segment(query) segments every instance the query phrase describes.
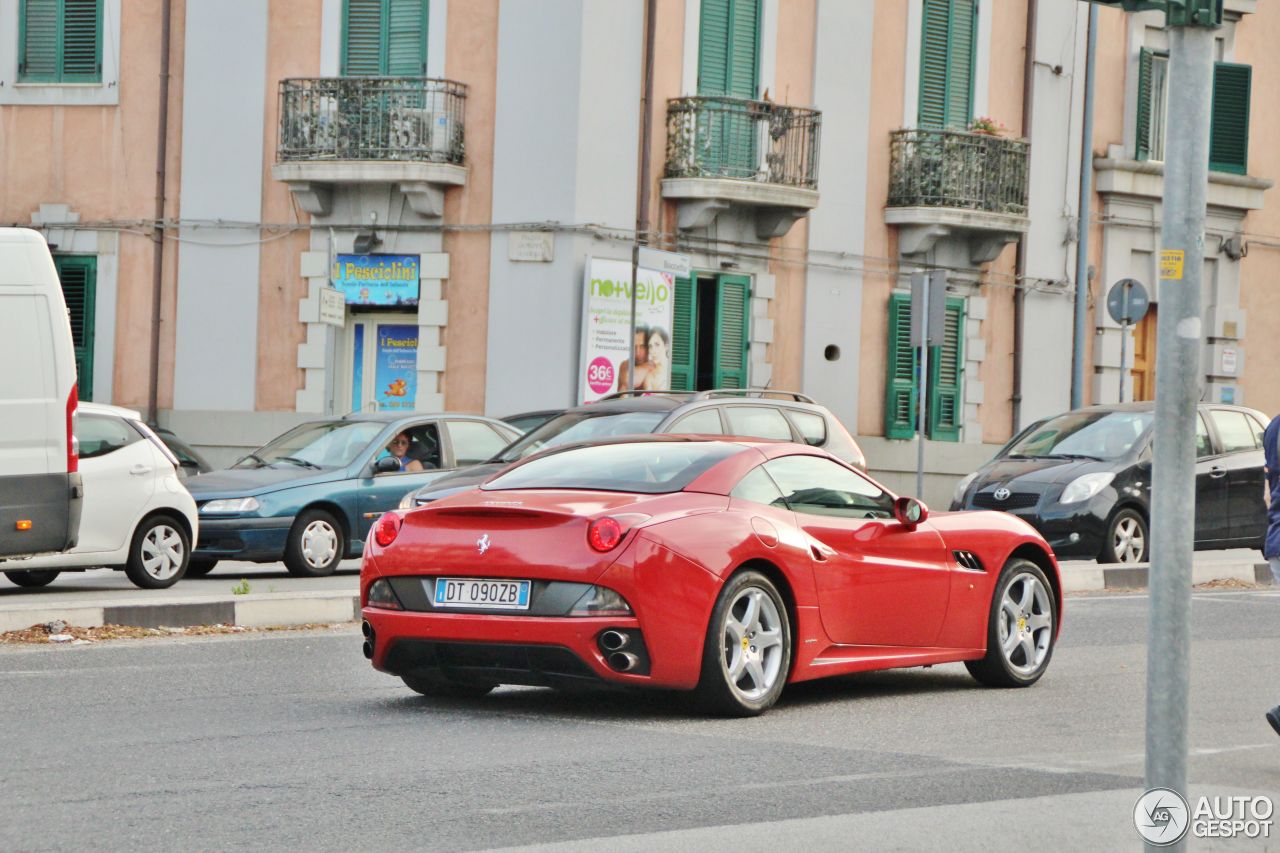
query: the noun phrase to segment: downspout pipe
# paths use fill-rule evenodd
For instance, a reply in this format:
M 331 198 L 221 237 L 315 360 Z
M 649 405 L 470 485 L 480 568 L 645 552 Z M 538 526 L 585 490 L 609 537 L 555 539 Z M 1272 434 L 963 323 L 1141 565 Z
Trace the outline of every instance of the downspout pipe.
M 637 243 L 649 243 L 651 163 L 651 147 L 650 142 L 654 80 L 656 13 L 656 0 L 646 0 L 643 84 L 641 103 L 640 130 L 640 161 L 636 224 L 635 226 Z
M 1090 211 L 1092 192 L 1092 149 L 1097 13 L 1097 4 L 1089 3 L 1089 10 L 1081 151 L 1077 238 L 1077 264 L 1075 280 L 1075 303 L 1072 378 L 1070 401 L 1072 410 L 1083 406 L 1085 374 L 1085 355 L 1088 302 L 1090 284 L 1088 275 Z
M 1027 266 L 1027 236 L 1023 235 L 1016 244 L 1015 267 L 1018 280 L 1014 295 L 1013 362 L 1013 374 L 1011 402 L 1011 434 L 1017 435 L 1021 428 L 1021 404 L 1022 400 L 1025 299 L 1025 285 Z M 1028 0 L 1025 40 L 1022 119 L 1023 136 L 1031 139 L 1034 101 L 1035 45 L 1039 0 Z
M 154 426 L 158 424 L 158 400 L 162 285 L 163 279 L 166 172 L 171 20 L 171 0 L 163 0 L 160 42 L 160 61 L 159 112 L 157 138 L 156 181 L 153 234 L 153 272 L 149 388 L 147 415 L 149 423 Z

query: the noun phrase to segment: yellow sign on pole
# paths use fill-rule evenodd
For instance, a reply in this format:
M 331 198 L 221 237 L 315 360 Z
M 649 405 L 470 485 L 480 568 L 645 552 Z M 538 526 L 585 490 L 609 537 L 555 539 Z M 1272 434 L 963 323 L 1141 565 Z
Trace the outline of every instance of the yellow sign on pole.
M 1183 273 L 1185 252 L 1181 250 L 1162 250 L 1160 257 L 1160 278 L 1167 280 L 1179 280 L 1183 279 Z

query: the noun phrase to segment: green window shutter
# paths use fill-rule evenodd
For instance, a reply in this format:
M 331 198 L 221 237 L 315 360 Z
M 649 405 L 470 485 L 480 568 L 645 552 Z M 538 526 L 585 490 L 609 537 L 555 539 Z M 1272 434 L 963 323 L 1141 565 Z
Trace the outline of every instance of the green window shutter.
M 101 34 L 102 0 L 63 0 L 62 32 L 61 81 L 66 82 L 95 82 L 101 80 Z
M 387 36 L 387 74 L 391 76 L 420 76 L 426 74 L 426 55 L 428 15 L 427 0 L 389 0 Z
M 702 0 L 700 15 L 698 91 L 700 95 L 720 95 L 752 99 L 758 96 L 758 72 L 760 0 Z
M 78 392 L 81 400 L 92 401 L 94 331 L 96 280 L 96 256 L 55 256 L 55 261 L 71 324 L 78 379 Z
M 345 76 L 420 76 L 425 74 L 428 14 L 428 0 L 345 0 L 341 72 Z
M 59 29 L 60 3 L 56 0 L 23 0 L 20 16 L 21 40 L 21 54 L 19 62 L 19 79 L 25 82 L 57 82 L 59 78 Z
M 676 278 L 675 285 L 672 334 L 671 339 L 671 390 L 694 391 L 696 383 L 695 361 L 696 349 L 696 293 L 695 282 L 688 278 Z
M 102 0 L 22 0 L 20 11 L 20 38 L 19 79 L 23 82 L 99 82 L 101 78 L 101 40 Z
M 1214 68 L 1210 142 L 1210 170 L 1245 175 L 1247 168 L 1251 83 L 1251 65 L 1218 62 Z
M 966 129 L 971 119 L 977 20 L 977 0 L 924 0 L 923 9 L 918 123 L 920 127 L 934 129 L 955 128 Z
M 953 0 L 952 5 L 950 42 L 949 47 L 947 109 L 946 126 L 962 129 L 967 129 L 972 118 L 972 103 L 977 21 L 977 0 Z
M 1141 48 L 1139 55 L 1135 137 L 1136 141 L 1135 160 L 1148 160 L 1151 150 L 1151 116 L 1153 52 L 1146 48 Z
M 754 99 L 758 97 L 758 71 L 760 0 L 735 0 L 731 3 L 729 57 L 728 94 L 735 97 Z
M 698 94 L 703 95 L 724 95 L 729 93 L 729 44 L 730 0 L 701 0 L 698 72 Z
M 382 22 L 383 0 L 346 0 L 344 20 L 341 70 L 342 76 L 380 76 L 385 66 L 385 43 L 382 37 Z
M 932 348 L 930 355 L 930 378 L 928 416 L 929 438 L 934 440 L 959 441 L 963 415 L 961 393 L 961 381 L 963 370 L 963 345 L 964 302 L 960 299 L 948 299 L 946 306 L 943 346 Z
M 714 379 L 713 383 L 715 388 L 746 388 L 748 380 L 748 326 L 750 278 L 739 275 L 721 275 L 718 280 Z
M 892 439 L 911 439 L 915 433 L 916 391 L 914 379 L 915 365 L 915 353 L 910 344 L 910 327 L 911 303 L 909 294 L 893 293 L 890 297 L 888 309 L 888 341 L 886 395 L 884 416 L 885 436 Z

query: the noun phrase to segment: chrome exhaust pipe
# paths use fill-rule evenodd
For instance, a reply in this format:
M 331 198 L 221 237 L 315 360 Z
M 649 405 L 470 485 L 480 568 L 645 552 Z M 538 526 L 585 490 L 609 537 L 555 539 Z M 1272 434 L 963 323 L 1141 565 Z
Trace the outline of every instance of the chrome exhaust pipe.
M 372 627 L 369 622 L 365 619 L 362 623 L 362 632 L 364 637 L 368 638 L 372 637 L 373 633 Z
M 374 655 L 374 648 L 371 640 L 366 639 L 363 644 L 363 653 L 367 660 L 371 660 Z
M 615 652 L 609 655 L 608 660 L 609 665 L 614 669 L 620 672 L 627 672 L 634 668 L 638 662 L 638 658 L 633 654 L 625 652 Z
M 607 651 L 611 652 L 615 652 L 625 648 L 628 644 L 630 639 L 628 635 L 616 630 L 607 630 L 600 635 L 599 641 L 602 648 Z

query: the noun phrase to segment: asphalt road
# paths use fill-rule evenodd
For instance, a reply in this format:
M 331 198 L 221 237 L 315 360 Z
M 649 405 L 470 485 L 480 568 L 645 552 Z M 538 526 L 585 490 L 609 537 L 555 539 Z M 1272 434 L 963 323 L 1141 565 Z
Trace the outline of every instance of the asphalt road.
M 448 850 L 543 844 L 547 850 L 975 849 L 1137 849 L 1131 811 L 1141 790 L 1146 596 L 1096 595 L 1069 599 L 1065 634 L 1046 677 L 1030 690 L 1002 691 L 978 687 L 959 666 L 860 675 L 791 687 L 772 713 L 750 720 L 704 719 L 665 694 L 564 694 L 507 687 L 481 700 L 444 702 L 425 700 L 367 666 L 354 628 L 323 632 L 124 642 L 76 647 L 0 647 L 0 789 L 5 793 L 0 850 L 160 849 Z M 1196 593 L 1190 776 L 1194 793 L 1266 793 L 1280 800 L 1280 742 L 1261 716 L 1280 696 L 1280 592 Z M 1236 839 L 1220 849 L 1260 849 Z

